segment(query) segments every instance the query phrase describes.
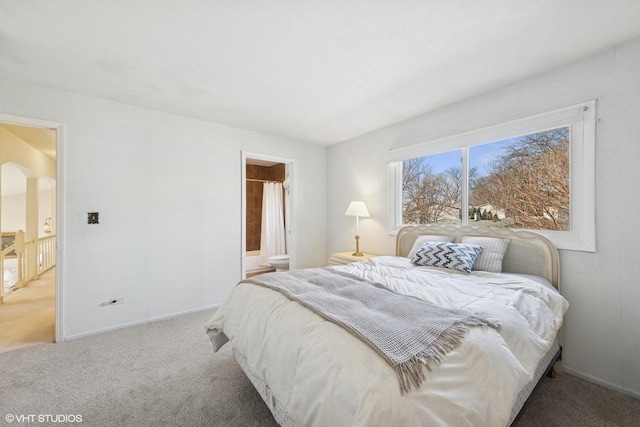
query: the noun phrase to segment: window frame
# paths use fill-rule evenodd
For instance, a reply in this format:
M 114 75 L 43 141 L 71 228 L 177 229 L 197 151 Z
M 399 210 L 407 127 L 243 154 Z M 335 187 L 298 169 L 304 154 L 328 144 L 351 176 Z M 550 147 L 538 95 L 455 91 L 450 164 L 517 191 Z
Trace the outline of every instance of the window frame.
M 596 122 L 596 100 L 590 101 L 479 129 L 389 151 L 387 160 L 389 197 L 388 227 L 390 234 L 395 235 L 400 229 L 409 224 L 402 224 L 402 162 L 408 159 L 426 156 L 454 150 L 461 150 L 463 175 L 461 205 L 462 212 L 468 211 L 468 148 L 474 146 L 516 137 L 561 127 L 569 127 L 570 137 L 570 231 L 538 230 L 526 230 L 540 234 L 550 239 L 558 249 L 591 252 L 595 252 L 595 144 Z M 462 226 L 468 226 L 469 222 L 466 215 L 462 215 Z

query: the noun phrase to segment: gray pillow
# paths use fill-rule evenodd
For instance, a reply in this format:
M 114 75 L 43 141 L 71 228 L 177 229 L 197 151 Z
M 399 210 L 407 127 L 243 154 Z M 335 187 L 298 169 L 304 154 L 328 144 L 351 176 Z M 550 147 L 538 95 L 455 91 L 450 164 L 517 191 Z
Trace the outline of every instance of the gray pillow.
M 462 243 L 482 246 L 483 250 L 473 264 L 472 270 L 479 271 L 495 272 L 498 273 L 502 272 L 502 264 L 503 258 L 510 243 L 509 239 L 485 237 L 478 237 L 466 236 L 461 239 Z

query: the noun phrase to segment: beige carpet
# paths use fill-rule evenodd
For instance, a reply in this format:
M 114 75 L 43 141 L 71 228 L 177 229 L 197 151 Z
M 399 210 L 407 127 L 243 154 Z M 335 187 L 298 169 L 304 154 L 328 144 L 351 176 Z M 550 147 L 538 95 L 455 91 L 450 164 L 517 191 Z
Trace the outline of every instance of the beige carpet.
M 45 343 L 53 343 L 55 339 L 55 268 L 47 271 L 38 279 L 30 281 L 26 286 L 15 291 L 6 296 L 0 307 L 0 353 L 28 346 Z
M 233 359 L 228 345 L 215 354 L 202 326 L 212 313 L 203 312 L 57 344 L 44 344 L 0 354 L 0 425 L 8 425 L 5 420 L 6 414 L 43 414 L 82 415 L 82 426 L 232 426 L 276 426 L 267 408 Z M 554 379 L 545 379 L 518 421 L 517 426 L 637 426 L 640 414 L 640 401 L 628 397 L 565 374 Z M 12 425 L 48 425 L 44 423 L 14 423 Z M 58 426 L 71 424 L 50 423 Z

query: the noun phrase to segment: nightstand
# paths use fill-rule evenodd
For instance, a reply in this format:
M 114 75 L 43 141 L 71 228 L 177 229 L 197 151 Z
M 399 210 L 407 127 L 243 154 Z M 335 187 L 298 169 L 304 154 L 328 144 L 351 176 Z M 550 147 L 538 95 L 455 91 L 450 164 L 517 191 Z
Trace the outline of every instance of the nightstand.
M 349 264 L 355 262 L 366 260 L 377 256 L 377 255 L 365 253 L 361 256 L 354 256 L 352 251 L 347 251 L 349 252 L 332 253 L 328 261 L 328 265 L 344 265 Z

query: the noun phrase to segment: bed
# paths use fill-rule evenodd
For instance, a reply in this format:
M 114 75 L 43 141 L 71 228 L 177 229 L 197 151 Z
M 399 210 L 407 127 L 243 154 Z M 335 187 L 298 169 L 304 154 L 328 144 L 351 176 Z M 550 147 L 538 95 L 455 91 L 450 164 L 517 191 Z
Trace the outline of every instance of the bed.
M 532 232 L 497 229 L 433 225 L 402 228 L 397 236 L 395 256 L 381 256 L 347 265 L 267 274 L 261 283 L 252 280 L 240 282 L 205 327 L 216 351 L 229 340 L 235 358 L 272 412 L 276 421 L 283 426 L 361 426 L 384 425 L 422 426 L 510 426 L 540 378 L 561 358 L 561 325 L 569 303 L 559 294 L 558 252 L 548 239 Z M 384 308 L 395 314 L 393 304 L 406 304 L 406 311 L 422 308 L 450 310 L 486 322 L 466 327 L 462 339 L 447 349 L 437 361 L 428 360 L 420 370 L 423 379 L 404 388 L 398 369 L 391 364 L 387 355 L 347 324 L 332 320 L 331 314 L 318 313 L 318 307 L 277 287 L 309 276 L 332 279 L 340 275 L 356 285 L 337 286 L 335 293 L 347 289 L 388 294 L 394 303 Z M 462 271 L 430 258 L 435 247 L 440 251 L 442 247 L 477 251 L 476 257 Z

